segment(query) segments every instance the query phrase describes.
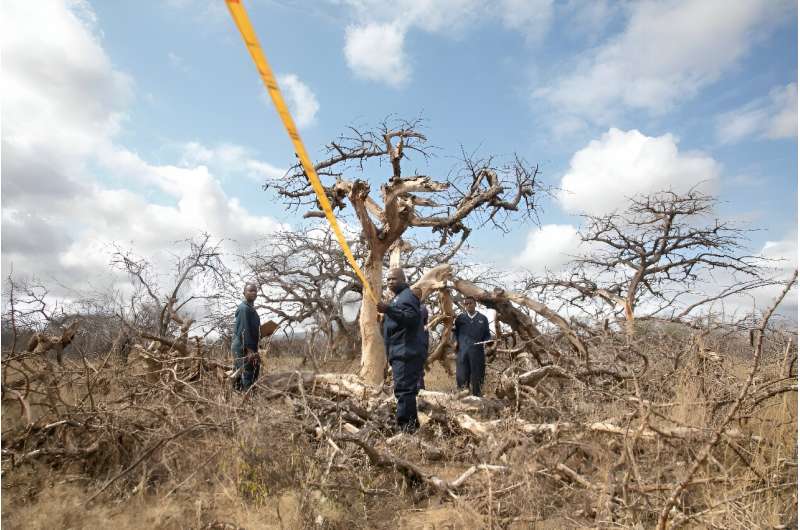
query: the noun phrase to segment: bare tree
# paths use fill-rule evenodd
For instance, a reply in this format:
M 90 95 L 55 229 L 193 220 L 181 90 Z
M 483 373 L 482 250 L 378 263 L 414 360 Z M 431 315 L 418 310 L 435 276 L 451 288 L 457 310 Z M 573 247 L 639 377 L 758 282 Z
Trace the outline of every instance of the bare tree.
M 43 355 L 51 351 L 55 352 L 58 363 L 62 364 L 64 351 L 74 340 L 80 325 L 80 317 L 75 315 L 72 307 L 66 307 L 63 302 L 51 294 L 48 288 L 36 278 L 26 278 L 18 279 L 9 274 L 4 287 L 4 301 L 6 306 L 3 316 L 3 322 L 11 325 L 11 346 L 7 359 L 15 359 L 17 346 L 20 333 L 27 335 L 27 341 L 22 356 L 29 354 Z
M 373 292 L 379 292 L 385 257 L 395 243 L 411 228 L 430 228 L 444 243 L 459 234 L 463 240 L 469 235 L 468 219 L 480 224 L 490 223 L 504 230 L 509 213 L 516 212 L 535 217 L 537 210 L 535 200 L 540 189 L 538 166 L 530 167 L 520 157 L 503 166 L 496 165 L 493 159 L 477 160 L 464 154 L 462 170 L 441 181 L 421 174 L 404 175 L 400 165 L 413 153 L 427 159 L 430 149 L 423 134 L 419 132 L 420 122 L 400 122 L 390 124 L 384 123 L 375 131 L 363 132 L 351 128 L 351 134 L 327 145 L 328 158 L 314 166 L 320 177 L 328 180 L 325 190 L 333 207 L 342 211 L 348 202 L 355 211 L 367 251 L 364 264 L 365 273 Z M 374 304 L 364 303 L 360 315 L 360 328 L 362 339 L 361 377 L 373 385 L 382 381 L 386 361 Z M 290 170 L 286 178 L 269 182 L 265 187 L 272 187 L 295 208 L 309 208 L 306 217 L 320 217 L 319 205 L 300 165 Z M 346 178 L 346 173 L 364 170 L 366 163 L 373 159 L 378 162 L 387 162 L 391 170 L 387 180 L 380 188 L 380 204 L 371 194 L 371 184 L 366 180 Z
M 628 332 L 632 333 L 636 309 L 645 298 L 653 307 L 649 308 L 647 316 L 671 311 L 670 317 L 678 319 L 686 316 L 696 307 L 771 283 L 763 278 L 762 259 L 745 253 L 746 232 L 714 217 L 715 198 L 693 190 L 683 194 L 667 191 L 632 198 L 625 210 L 604 215 L 584 215 L 585 227 L 580 234 L 587 253 L 575 258 L 569 277 L 532 278 L 527 287 L 531 289 L 554 290 L 571 305 L 585 307 L 589 300 L 599 300 L 617 313 L 623 312 Z M 708 285 L 714 274 L 724 274 L 728 284 L 714 294 L 694 292 L 698 285 Z M 687 295 L 695 295 L 695 300 L 680 305 L 679 301 L 688 299 Z
M 263 241 L 261 246 L 243 257 L 248 275 L 256 280 L 260 288 L 257 307 L 275 316 L 281 326 L 292 328 L 297 326 L 312 327 L 318 330 L 326 337 L 329 349 L 351 350 L 355 343 L 347 338 L 358 334 L 355 324 L 344 317 L 344 306 L 355 297 L 352 293 L 361 293 L 361 285 L 330 233 L 315 228 L 305 230 L 280 232 L 271 235 Z M 363 246 L 356 241 L 350 242 L 356 255 L 363 255 Z
M 199 325 L 194 318 L 187 315 L 185 310 L 190 303 L 200 304 L 209 318 L 213 320 L 211 312 L 214 303 L 232 289 L 230 271 L 222 260 L 221 242 L 212 243 L 210 235 L 205 233 L 196 238 L 184 242 L 189 249 L 183 254 L 174 254 L 173 278 L 161 277 L 154 272 L 150 261 L 135 256 L 129 251 L 118 249 L 112 256 L 111 265 L 128 274 L 134 286 L 134 293 L 126 299 L 118 299 L 117 316 L 144 338 L 156 341 L 165 349 L 174 349 L 182 352 L 186 351 L 189 332 Z

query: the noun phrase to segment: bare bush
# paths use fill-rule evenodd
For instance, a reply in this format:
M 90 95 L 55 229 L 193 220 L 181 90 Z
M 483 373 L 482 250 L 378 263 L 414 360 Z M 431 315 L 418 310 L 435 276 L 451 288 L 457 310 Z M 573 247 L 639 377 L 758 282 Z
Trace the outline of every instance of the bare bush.
M 675 323 L 657 323 L 638 329 L 633 341 L 612 333 L 591 336 L 589 347 L 596 362 L 627 367 L 625 374 L 548 364 L 519 373 L 505 370 L 519 365 L 512 353 L 498 351 L 487 376 L 487 398 L 460 397 L 446 390 L 453 384 L 442 371 L 430 376 L 419 400 L 423 425 L 418 435 L 395 434 L 391 428 L 393 400 L 387 387 L 378 392 L 355 375 L 281 370 L 276 358 L 267 358 L 269 370 L 250 394 L 231 394 L 221 365 L 205 356 L 147 353 L 125 368 L 110 355 L 64 360 L 62 367 L 37 357 L 5 362 L 3 457 L 4 487 L 11 482 L 40 492 L 43 484 L 25 470 L 48 468 L 56 476 L 75 477 L 82 485 L 79 501 L 91 511 L 102 509 L 101 499 L 153 498 L 162 503 L 201 500 L 200 512 L 183 513 L 199 526 L 216 524 L 253 525 L 252 517 L 281 517 L 285 525 L 373 528 L 381 521 L 405 527 L 444 516 L 462 526 L 516 528 L 542 523 L 562 527 L 610 527 L 697 526 L 727 528 L 778 527 L 791 524 L 796 510 L 797 423 L 796 408 L 796 335 L 770 323 L 773 306 L 754 325 L 752 346 L 749 332 L 721 325 L 702 331 Z M 230 509 L 204 500 L 208 489 L 232 501 Z M 4 504 L 4 518 L 20 521 Z M 542 341 L 553 341 L 550 331 L 542 331 Z M 24 489 L 6 490 L 19 499 Z

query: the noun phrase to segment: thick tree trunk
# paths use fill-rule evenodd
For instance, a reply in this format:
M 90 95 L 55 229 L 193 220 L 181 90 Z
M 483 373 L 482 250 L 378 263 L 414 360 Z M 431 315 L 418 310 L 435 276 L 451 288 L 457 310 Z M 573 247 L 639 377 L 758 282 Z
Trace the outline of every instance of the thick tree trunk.
M 377 318 L 378 314 L 375 306 L 375 302 L 365 295 L 363 299 L 360 314 L 359 323 L 362 341 L 361 364 L 360 375 L 366 383 L 373 385 L 379 385 L 383 382 L 387 362 L 383 339 Z M 371 253 L 365 266 L 364 272 L 374 293 L 379 296 L 381 289 L 383 262 L 382 257 Z

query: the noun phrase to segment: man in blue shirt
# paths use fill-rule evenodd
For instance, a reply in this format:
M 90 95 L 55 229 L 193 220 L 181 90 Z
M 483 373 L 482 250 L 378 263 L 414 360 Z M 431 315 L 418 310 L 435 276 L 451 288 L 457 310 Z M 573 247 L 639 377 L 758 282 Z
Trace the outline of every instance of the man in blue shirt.
M 424 390 L 425 388 L 424 378 L 425 372 L 425 363 L 429 354 L 430 340 L 429 330 L 427 328 L 429 317 L 428 308 L 422 303 L 420 307 L 421 319 L 420 325 L 421 329 L 420 332 L 423 336 L 424 347 L 423 366 L 422 370 L 420 372 L 420 377 L 418 385 L 418 390 Z
M 456 369 L 456 381 L 459 389 L 469 387 L 473 396 L 482 396 L 481 388 L 484 380 L 485 370 L 485 354 L 483 342 L 490 340 L 491 336 L 487 317 L 476 311 L 476 300 L 468 295 L 464 300 L 464 307 L 466 311 L 457 317 L 454 324 L 454 332 L 457 350 Z
M 395 295 L 390 303 L 379 302 L 375 305 L 379 313 L 384 313 L 383 334 L 388 360 L 391 365 L 394 383 L 394 391 L 397 401 L 396 421 L 400 430 L 413 433 L 419 426 L 416 402 L 421 370 L 422 372 L 426 350 L 425 339 L 422 331 L 420 301 L 409 287 L 402 269 L 391 269 L 387 276 L 387 286 Z
M 260 329 L 260 318 L 254 307 L 254 302 L 257 296 L 258 288 L 254 283 L 247 283 L 244 288 L 244 300 L 238 307 L 236 311 L 231 350 L 235 358 L 234 370 L 242 368 L 239 378 L 234 382 L 234 386 L 237 390 L 246 391 L 255 383 L 260 371 L 260 359 L 258 353 L 258 345 Z

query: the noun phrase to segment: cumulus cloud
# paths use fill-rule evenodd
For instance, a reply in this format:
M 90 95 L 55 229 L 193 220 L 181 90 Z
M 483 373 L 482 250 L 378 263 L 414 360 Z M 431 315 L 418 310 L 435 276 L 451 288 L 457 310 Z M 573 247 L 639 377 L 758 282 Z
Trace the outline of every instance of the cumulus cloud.
M 487 20 L 499 20 L 505 27 L 520 32 L 531 44 L 540 41 L 550 28 L 554 14 L 554 2 L 550 0 L 503 0 L 497 4 L 480 0 L 400 0 L 390 3 L 377 0 L 345 0 L 344 4 L 351 9 L 355 22 L 346 27 L 344 53 L 349 68 L 360 78 L 383 83 L 396 88 L 406 85 L 410 81 L 412 69 L 405 47 L 408 35 L 414 30 L 454 37 L 459 37 L 468 29 Z
M 287 103 L 298 127 L 305 127 L 313 123 L 320 106 L 316 97 L 312 90 L 294 74 L 287 74 L 279 77 L 278 81 L 281 88 L 288 100 Z
M 628 197 L 650 192 L 670 190 L 680 193 L 695 187 L 710 189 L 719 176 L 721 167 L 714 159 L 702 153 L 679 151 L 676 139 L 670 133 L 657 137 L 648 137 L 637 130 L 623 131 L 612 128 L 598 140 L 594 140 L 573 155 L 569 168 L 561 180 L 558 198 L 562 207 L 569 212 L 583 212 L 596 215 L 607 213 L 623 205 Z
M 513 260 L 514 265 L 528 270 L 534 273 L 543 273 L 549 271 L 556 271 L 566 264 L 575 256 L 579 254 L 581 240 L 576 228 L 571 225 L 548 224 L 531 230 L 528 235 L 525 248 Z
M 3 203 L 27 194 L 50 190 L 53 195 L 81 187 L 80 177 L 86 157 L 103 146 L 104 142 L 118 131 L 133 93 L 133 82 L 129 76 L 112 68 L 109 58 L 97 43 L 95 17 L 89 6 L 83 3 L 72 3 L 72 10 L 61 0 L 45 0 L 41 2 L 3 2 L 2 15 L 7 25 L 2 35 L 3 61 L 3 128 L 2 132 L 4 192 Z M 12 172 L 17 178 L 5 179 Z
M 246 149 L 228 144 L 213 149 L 192 143 L 177 164 L 152 165 L 116 140 L 133 94 L 131 77 L 115 69 L 98 40 L 94 13 L 86 3 L 48 0 L 41 2 L 3 2 L 2 13 L 7 25 L 2 36 L 4 59 L 2 102 L 4 111 L 2 173 L 2 264 L 6 271 L 13 262 L 15 273 L 51 278 L 74 288 L 98 280 L 107 272 L 112 242 L 133 247 L 137 253 L 148 255 L 204 231 L 246 245 L 281 226 L 274 219 L 249 213 L 236 199 L 226 194 L 212 168 L 234 163 L 240 170 L 275 175 L 281 171 L 250 156 Z M 106 184 L 111 181 L 132 182 L 147 188 L 141 192 Z
M 406 84 L 410 75 L 410 68 L 404 47 L 406 28 L 398 24 L 384 24 L 371 23 L 364 25 L 348 26 L 346 30 L 344 52 L 347 63 L 350 68 L 358 77 L 369 80 L 383 82 L 394 87 L 400 87 Z
M 659 114 L 717 80 L 743 57 L 776 20 L 781 20 L 791 7 L 790 1 L 764 2 L 760 0 L 742 0 L 734 3 L 723 0 L 673 0 L 666 2 L 635 2 L 631 4 L 629 21 L 623 31 L 578 60 L 569 72 L 534 90 L 534 96 L 546 102 L 557 111 L 575 115 L 595 123 L 606 122 L 614 117 L 615 109 L 637 109 Z
M 773 88 L 767 97 L 760 98 L 734 110 L 720 115 L 717 119 L 717 137 L 723 143 L 734 143 L 751 136 L 772 139 L 788 138 L 797 136 L 798 112 L 798 106 L 797 83 L 790 84 Z
M 178 241 L 206 232 L 217 238 L 226 238 L 235 244 L 226 246 L 226 250 L 231 250 L 237 246 L 248 247 L 267 234 L 282 227 L 270 217 L 252 215 L 234 198 L 228 197 L 217 180 L 205 167 L 183 168 L 172 166 L 152 166 L 148 168 L 162 179 L 163 189 L 168 190 L 174 202 L 166 205 L 152 203 L 141 195 L 127 190 L 97 188 L 90 196 L 74 198 L 70 217 L 63 220 L 75 225 L 82 225 L 82 229 L 71 241 L 67 249 L 58 255 L 58 263 L 68 269 L 82 270 L 87 274 L 108 267 L 109 249 L 116 243 L 133 246 L 142 255 L 154 255 Z

